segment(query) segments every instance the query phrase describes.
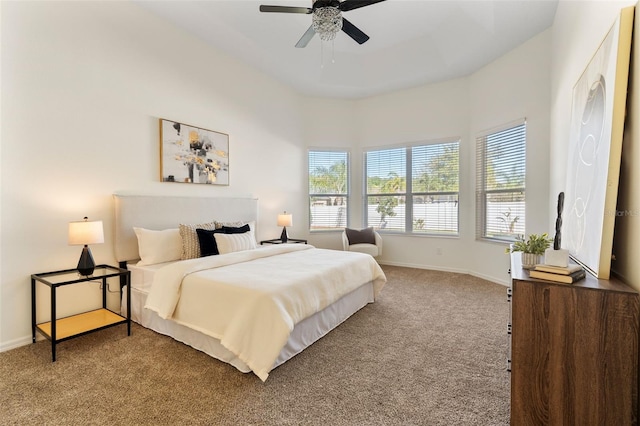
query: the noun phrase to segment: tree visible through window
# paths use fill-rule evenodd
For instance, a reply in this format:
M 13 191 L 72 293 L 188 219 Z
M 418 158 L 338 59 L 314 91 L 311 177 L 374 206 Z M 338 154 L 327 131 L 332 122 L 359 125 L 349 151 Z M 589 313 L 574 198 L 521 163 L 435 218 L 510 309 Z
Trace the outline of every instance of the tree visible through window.
M 459 176 L 459 142 L 445 143 L 413 147 L 412 151 L 413 177 L 412 185 L 413 209 L 413 232 L 448 234 L 458 234 Z
M 458 235 L 459 153 L 459 141 L 454 142 L 438 143 L 366 151 L 365 158 L 366 200 L 365 210 L 368 226 L 391 231 L 428 234 Z
M 347 151 L 332 151 L 310 150 L 308 154 L 309 178 L 309 200 L 310 230 L 328 230 L 347 227 L 348 220 L 349 170 L 349 156 Z

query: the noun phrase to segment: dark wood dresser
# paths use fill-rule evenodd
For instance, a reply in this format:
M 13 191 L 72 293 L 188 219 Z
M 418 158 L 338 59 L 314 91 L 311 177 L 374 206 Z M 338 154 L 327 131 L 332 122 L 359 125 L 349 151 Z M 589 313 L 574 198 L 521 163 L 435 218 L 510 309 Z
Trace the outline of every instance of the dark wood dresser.
M 599 280 L 587 274 L 587 278 L 571 285 L 533 279 L 521 267 L 519 256 L 511 255 L 512 296 L 511 306 L 511 425 L 632 425 L 638 423 L 638 348 L 640 311 L 640 301 L 638 292 L 616 279 Z

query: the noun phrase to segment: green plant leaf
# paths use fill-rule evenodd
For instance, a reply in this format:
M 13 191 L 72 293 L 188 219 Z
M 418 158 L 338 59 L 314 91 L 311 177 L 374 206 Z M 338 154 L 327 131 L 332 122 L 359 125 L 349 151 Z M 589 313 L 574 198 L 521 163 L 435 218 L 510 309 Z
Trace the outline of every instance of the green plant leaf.
M 527 239 L 522 235 L 518 236 L 510 249 L 507 249 L 507 252 L 519 252 L 530 253 L 538 255 L 543 255 L 546 249 L 550 247 L 553 239 L 549 238 L 547 232 L 542 234 L 530 234 Z

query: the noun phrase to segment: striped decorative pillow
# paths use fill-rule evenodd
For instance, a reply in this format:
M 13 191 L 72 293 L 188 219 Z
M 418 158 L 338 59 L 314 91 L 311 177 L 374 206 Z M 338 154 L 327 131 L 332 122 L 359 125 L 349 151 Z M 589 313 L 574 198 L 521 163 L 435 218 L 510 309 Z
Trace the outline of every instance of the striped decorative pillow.
M 214 230 L 216 228 L 216 224 L 213 220 L 212 222 L 199 224 L 179 224 L 179 230 L 182 241 L 182 251 L 181 258 L 182 260 L 198 258 L 201 257 L 200 247 L 196 229 Z
M 241 234 L 216 234 L 214 235 L 218 248 L 220 254 L 230 253 L 239 251 L 255 249 L 257 248 L 256 242 L 252 232 L 246 232 Z

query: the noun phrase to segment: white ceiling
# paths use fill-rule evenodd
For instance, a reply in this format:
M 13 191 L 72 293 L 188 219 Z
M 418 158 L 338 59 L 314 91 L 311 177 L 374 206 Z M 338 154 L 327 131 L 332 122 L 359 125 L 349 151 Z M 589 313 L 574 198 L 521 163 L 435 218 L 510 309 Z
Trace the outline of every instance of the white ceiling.
M 358 98 L 469 75 L 552 25 L 559 0 L 389 0 L 346 12 L 342 15 L 371 38 L 360 46 L 342 31 L 333 42 L 321 42 L 317 34 L 305 48 L 296 48 L 295 44 L 311 24 L 311 15 L 283 13 L 260 13 L 260 4 L 311 7 L 311 0 L 273 0 L 183 1 L 136 1 L 140 6 L 162 17 L 220 49 L 307 95 L 342 98 Z

